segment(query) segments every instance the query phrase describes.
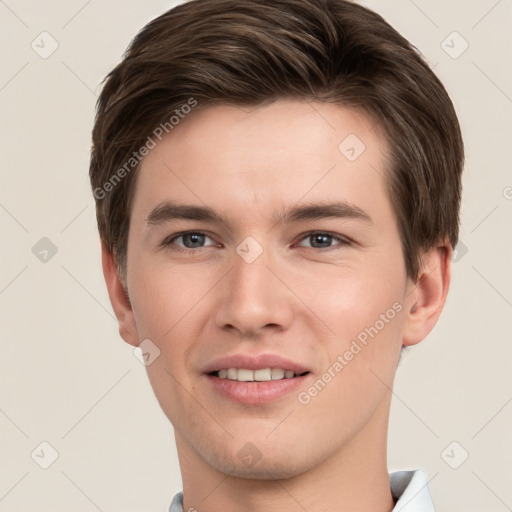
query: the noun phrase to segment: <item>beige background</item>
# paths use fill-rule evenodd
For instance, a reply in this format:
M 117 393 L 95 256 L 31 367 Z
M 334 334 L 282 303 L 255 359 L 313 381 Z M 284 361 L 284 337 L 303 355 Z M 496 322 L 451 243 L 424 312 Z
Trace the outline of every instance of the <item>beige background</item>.
M 171 428 L 153 396 L 143 366 L 119 337 L 102 277 L 92 195 L 88 183 L 88 155 L 95 102 L 101 79 L 118 61 L 130 40 L 145 23 L 175 4 L 164 1 L 78 0 L 62 1 L 0 0 L 0 84 L 1 154 L 0 221 L 1 236 L 0 299 L 1 344 L 0 367 L 0 511 L 166 511 L 175 492 L 182 488 Z M 445 84 L 459 112 L 467 150 L 461 238 L 468 252 L 459 246 L 459 259 L 454 265 L 453 285 L 444 315 L 429 339 L 408 353 L 399 367 L 390 424 L 389 469 L 423 468 L 427 471 L 437 511 L 512 511 L 512 392 L 510 364 L 512 359 L 512 249 L 510 229 L 512 219 L 511 130 L 512 96 L 512 0 L 450 1 L 375 0 L 363 2 L 380 13 L 421 50 Z M 44 245 L 33 247 L 46 236 L 58 250 L 41 261 Z M 51 463 L 52 449 L 39 443 L 48 442 L 59 456 L 46 470 L 39 466 Z M 40 54 L 59 46 L 46 60 Z

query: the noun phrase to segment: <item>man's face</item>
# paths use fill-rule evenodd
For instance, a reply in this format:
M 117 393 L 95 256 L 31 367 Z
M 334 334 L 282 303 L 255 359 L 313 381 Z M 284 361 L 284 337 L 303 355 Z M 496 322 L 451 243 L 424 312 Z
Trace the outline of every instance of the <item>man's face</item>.
M 128 288 L 139 340 L 150 339 L 161 353 L 146 369 L 159 403 L 174 426 L 179 453 L 230 475 L 279 478 L 297 475 L 350 448 L 365 451 L 364 432 L 377 432 L 385 440 L 390 388 L 401 349 L 409 287 L 396 219 L 385 189 L 385 140 L 366 116 L 334 105 L 283 100 L 251 111 L 229 106 L 217 106 L 195 111 L 158 144 L 142 162 L 132 209 L 128 248 Z M 175 218 L 163 206 L 166 202 L 212 209 L 225 220 Z M 322 216 L 320 210 L 302 210 L 303 215 L 286 216 L 291 209 L 338 203 L 337 215 Z M 293 370 L 303 375 L 281 380 L 283 370 Z M 275 377 L 274 381 L 254 382 L 243 379 L 263 379 Z M 231 368 L 260 371 L 227 372 Z

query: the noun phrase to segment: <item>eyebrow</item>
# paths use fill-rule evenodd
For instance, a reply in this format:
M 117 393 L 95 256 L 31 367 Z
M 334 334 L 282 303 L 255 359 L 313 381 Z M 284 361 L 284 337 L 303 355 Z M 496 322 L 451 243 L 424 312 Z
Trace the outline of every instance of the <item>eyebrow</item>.
M 368 213 L 357 206 L 346 202 L 314 202 L 295 206 L 283 209 L 273 218 L 276 224 L 281 223 L 290 223 L 311 220 L 317 220 L 327 218 L 347 218 L 356 219 L 371 223 L 372 220 Z M 154 208 L 145 219 L 146 224 L 150 226 L 154 226 L 178 219 L 204 221 L 215 223 L 220 223 L 230 227 L 230 222 L 227 216 L 222 212 L 213 210 L 211 207 L 184 204 L 180 204 L 170 201 L 165 201 Z

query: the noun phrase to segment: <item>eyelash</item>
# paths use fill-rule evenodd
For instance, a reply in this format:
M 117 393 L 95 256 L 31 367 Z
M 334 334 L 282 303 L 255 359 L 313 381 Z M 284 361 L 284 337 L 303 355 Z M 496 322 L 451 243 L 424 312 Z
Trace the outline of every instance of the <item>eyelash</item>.
M 303 241 L 303 240 L 316 235 L 326 235 L 339 243 L 332 247 L 321 248 L 309 247 L 310 248 L 320 252 L 324 252 L 336 249 L 345 246 L 351 245 L 352 241 L 347 238 L 324 231 L 313 231 L 302 234 L 298 241 Z M 186 254 L 197 254 L 199 249 L 204 249 L 205 247 L 192 248 L 194 249 L 179 246 L 172 243 L 176 240 L 186 235 L 195 234 L 203 235 L 211 239 L 211 237 L 206 232 L 200 231 L 188 231 L 179 233 L 166 238 L 161 245 L 167 247 L 174 245 L 173 250 Z M 206 246 L 207 247 L 211 247 L 214 245 Z

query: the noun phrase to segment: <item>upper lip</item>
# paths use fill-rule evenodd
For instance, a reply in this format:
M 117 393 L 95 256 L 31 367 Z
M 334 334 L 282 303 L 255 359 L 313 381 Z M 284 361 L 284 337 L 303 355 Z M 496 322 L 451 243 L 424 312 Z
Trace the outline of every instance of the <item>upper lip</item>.
M 280 368 L 286 370 L 292 370 L 297 374 L 301 374 L 309 371 L 306 367 L 290 359 L 274 354 L 261 354 L 257 355 L 241 354 L 233 354 L 235 355 L 226 356 L 219 358 L 206 365 L 204 369 L 205 374 L 217 371 L 221 369 L 227 369 L 231 368 L 255 370 L 265 368 Z

